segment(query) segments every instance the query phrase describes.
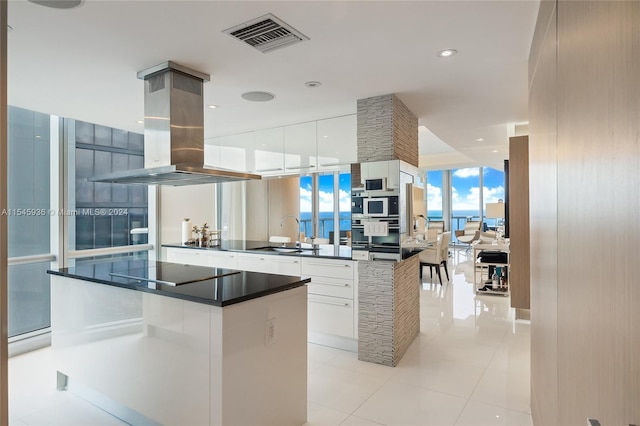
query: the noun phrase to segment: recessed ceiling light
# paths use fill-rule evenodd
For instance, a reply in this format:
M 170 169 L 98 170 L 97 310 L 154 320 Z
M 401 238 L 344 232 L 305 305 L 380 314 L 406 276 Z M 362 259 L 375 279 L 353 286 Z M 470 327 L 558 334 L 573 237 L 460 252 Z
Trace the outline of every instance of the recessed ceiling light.
M 144 124 L 144 120 L 137 120 L 137 123 L 140 124 Z
M 482 142 L 485 140 L 482 138 L 476 138 L 475 141 L 478 142 Z
M 220 107 L 217 105 L 208 105 L 208 108 L 212 109 L 216 109 Z
M 273 100 L 276 96 L 273 94 L 268 92 L 256 91 L 251 92 L 242 93 L 241 97 L 246 100 L 254 102 L 264 102 Z
M 310 88 L 321 86 L 322 83 L 317 81 L 308 81 L 303 84 L 308 87 L 312 87 Z
M 328 135 L 323 135 L 323 138 L 328 138 Z
M 39 135 L 35 135 L 35 138 L 41 138 L 41 136 Z
M 494 150 L 491 152 L 496 153 L 498 152 L 498 150 Z
M 443 58 L 454 56 L 456 53 L 457 55 L 457 50 L 453 49 L 446 49 L 437 53 L 437 56 Z
M 74 8 L 78 6 L 82 3 L 82 0 L 27 0 L 35 4 L 52 8 L 63 9 L 69 9 Z

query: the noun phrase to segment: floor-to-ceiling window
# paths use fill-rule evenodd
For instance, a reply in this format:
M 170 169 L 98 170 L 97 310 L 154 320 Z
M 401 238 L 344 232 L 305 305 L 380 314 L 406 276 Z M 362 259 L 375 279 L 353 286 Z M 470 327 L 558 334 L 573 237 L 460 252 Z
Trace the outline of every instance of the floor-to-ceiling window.
M 73 213 L 69 218 L 69 246 L 76 259 L 93 259 L 106 254 L 87 252 L 87 256 L 82 255 L 82 251 L 144 244 L 148 243 L 148 187 L 144 185 L 131 185 L 91 182 L 87 178 L 119 171 L 144 168 L 144 150 L 142 134 L 112 128 L 76 120 L 68 120 L 67 131 L 67 142 L 72 153 L 69 162 L 73 164 L 69 169 L 69 191 L 73 196 L 69 196 L 69 208 Z M 135 253 L 136 257 L 146 257 L 146 251 Z
M 33 334 L 50 327 L 50 307 L 49 276 L 45 273 L 54 257 L 51 253 L 50 223 L 55 214 L 51 209 L 50 198 L 51 189 L 50 162 L 52 151 L 50 144 L 50 119 L 49 115 L 9 106 L 8 113 L 8 210 L 0 212 L 8 217 L 8 334 L 13 342 L 21 336 Z
M 144 258 L 151 246 L 147 244 L 148 226 L 148 190 L 146 186 L 100 184 L 88 182 L 86 178 L 92 175 L 143 167 L 142 135 L 13 107 L 9 107 L 8 120 L 8 208 L 0 214 L 8 216 L 8 247 L 9 251 L 8 288 L 8 301 L 10 353 L 17 353 L 47 344 L 50 325 L 50 282 L 47 269 L 67 266 L 76 260 L 135 253 L 136 258 Z M 61 156 L 66 143 L 68 158 Z M 99 250 L 111 250 L 105 254 Z
M 306 238 L 312 237 L 326 239 L 331 243 L 337 242 L 341 244 L 346 244 L 346 234 L 351 228 L 351 197 L 350 193 L 351 183 L 350 173 L 337 173 L 318 173 L 300 177 L 300 232 L 304 232 Z
M 313 177 L 310 175 L 300 177 L 300 232 L 304 234 L 304 238 L 314 236 L 313 209 Z
M 481 215 L 481 189 L 480 174 L 481 168 L 475 167 L 473 168 L 465 168 L 453 169 L 451 172 L 451 222 L 450 229 L 452 233 L 452 238 L 455 242 L 455 230 L 463 229 L 467 220 L 478 220 Z
M 427 195 L 427 216 L 429 220 L 443 220 L 443 170 L 433 170 L 427 172 L 427 187 L 426 191 Z
M 426 172 L 427 182 L 427 212 L 429 220 L 445 220 L 446 228 L 452 232 L 452 241 L 456 242 L 455 231 L 463 229 L 467 220 L 483 220 L 483 229 L 495 229 L 497 218 L 486 218 L 486 204 L 498 202 L 505 199 L 504 171 L 488 167 L 475 167 L 446 170 L 431 170 Z
M 487 217 L 486 207 L 487 203 L 498 203 L 500 200 L 505 201 L 504 171 L 488 167 L 483 167 L 483 207 L 482 205 L 484 222 L 489 229 L 495 229 L 496 225 L 505 217 L 499 218 Z

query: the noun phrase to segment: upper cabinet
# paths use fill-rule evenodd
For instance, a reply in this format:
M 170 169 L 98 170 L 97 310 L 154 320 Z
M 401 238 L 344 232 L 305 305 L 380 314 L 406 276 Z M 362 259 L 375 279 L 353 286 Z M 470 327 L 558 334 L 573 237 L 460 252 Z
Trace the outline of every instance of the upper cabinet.
M 351 115 L 338 117 L 317 121 L 317 139 L 318 169 L 328 171 L 348 168 L 349 164 L 357 162 L 357 119 L 355 114 Z
M 205 164 L 208 165 L 232 170 L 250 172 L 254 171 L 255 167 L 254 150 L 254 132 L 237 134 L 208 139 L 205 142 Z
M 285 173 L 305 173 L 317 170 L 316 130 L 317 122 L 310 122 L 287 126 L 284 127 L 284 141 Z
M 400 160 L 388 160 L 386 161 L 382 161 L 361 163 L 360 167 L 361 175 L 361 184 L 364 186 L 366 180 L 371 179 L 386 178 L 386 185 L 388 189 L 399 189 L 400 185 Z
M 226 136 L 205 139 L 205 165 L 269 176 L 306 173 L 322 171 L 348 170 L 351 163 L 357 162 L 357 123 L 356 114 L 345 116 Z
M 255 167 L 254 172 L 263 175 L 279 175 L 284 173 L 284 127 L 275 128 L 255 131 L 254 145 Z

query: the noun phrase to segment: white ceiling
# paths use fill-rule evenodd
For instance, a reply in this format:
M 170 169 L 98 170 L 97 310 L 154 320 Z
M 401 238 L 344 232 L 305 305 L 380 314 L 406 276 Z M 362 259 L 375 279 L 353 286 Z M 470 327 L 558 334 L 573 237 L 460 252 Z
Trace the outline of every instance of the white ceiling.
M 421 165 L 435 167 L 439 164 L 453 166 L 489 165 L 500 168 L 507 155 L 508 126 L 527 121 L 527 62 L 539 1 L 185 1 L 150 1 L 86 0 L 76 9 L 64 10 L 43 7 L 24 0 L 10 0 L 8 24 L 13 28 L 8 37 L 9 104 L 39 111 L 142 133 L 143 103 L 143 81 L 136 79 L 136 72 L 169 59 L 211 75 L 211 82 L 205 84 L 205 103 L 220 105 L 220 109 L 205 109 L 205 138 L 355 113 L 357 99 L 394 92 L 419 117 L 419 123 L 430 130 L 420 132 Z M 311 40 L 264 54 L 221 32 L 228 28 L 268 13 L 272 13 L 304 34 Z M 239 96 L 251 90 L 269 91 L 277 95 L 273 102 L 250 103 Z M 458 55 L 443 60 L 435 53 L 446 48 L 458 49 Z M 314 79 L 323 83 L 319 88 L 307 88 L 303 83 Z

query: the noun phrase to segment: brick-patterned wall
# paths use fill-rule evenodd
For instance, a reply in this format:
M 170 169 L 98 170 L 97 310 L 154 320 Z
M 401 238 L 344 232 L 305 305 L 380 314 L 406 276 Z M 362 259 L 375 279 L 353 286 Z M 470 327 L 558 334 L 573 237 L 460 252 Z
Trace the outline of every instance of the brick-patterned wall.
M 419 258 L 417 255 L 395 264 L 394 279 L 394 328 L 395 332 L 394 349 L 393 353 L 394 357 L 393 365 L 397 365 L 400 360 L 410 345 L 419 333 L 420 327 L 420 321 L 419 290 L 420 286 L 419 267 Z
M 359 163 L 365 162 L 393 160 L 393 94 L 386 95 L 357 100 L 357 158 Z
M 393 366 L 393 302 L 394 262 L 372 261 L 358 261 L 358 274 L 359 278 L 358 289 L 359 314 L 358 321 L 358 359 L 364 361 L 386 365 Z
M 418 119 L 406 106 L 401 100 L 394 95 L 393 98 L 393 139 L 394 159 L 398 159 L 417 167 L 419 166 L 418 133 Z
M 398 159 L 418 167 L 418 119 L 395 94 L 389 94 L 357 100 L 357 136 L 358 162 L 382 161 Z
M 418 258 L 415 256 L 402 262 L 370 261 L 358 261 L 359 289 L 358 359 L 364 361 L 395 367 L 419 332 L 419 289 Z

